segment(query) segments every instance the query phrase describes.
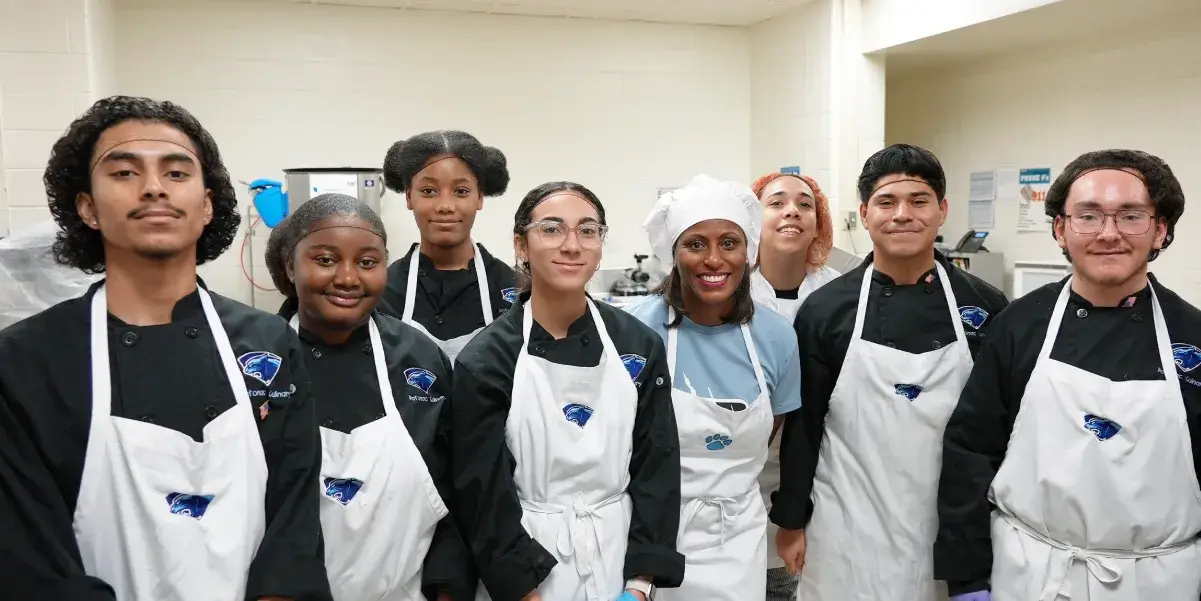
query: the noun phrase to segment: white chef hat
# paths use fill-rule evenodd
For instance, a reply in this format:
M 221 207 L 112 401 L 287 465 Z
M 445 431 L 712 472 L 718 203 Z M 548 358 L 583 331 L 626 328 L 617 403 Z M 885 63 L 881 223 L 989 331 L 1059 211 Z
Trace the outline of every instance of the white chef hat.
M 707 175 L 698 175 L 685 186 L 672 192 L 661 195 L 642 226 L 647 233 L 653 253 L 663 266 L 674 264 L 673 250 L 679 237 L 690 227 L 703 221 L 721 219 L 735 223 L 741 228 L 747 239 L 747 257 L 750 264 L 755 265 L 762 221 L 762 205 L 749 187 L 741 183 L 717 180 Z

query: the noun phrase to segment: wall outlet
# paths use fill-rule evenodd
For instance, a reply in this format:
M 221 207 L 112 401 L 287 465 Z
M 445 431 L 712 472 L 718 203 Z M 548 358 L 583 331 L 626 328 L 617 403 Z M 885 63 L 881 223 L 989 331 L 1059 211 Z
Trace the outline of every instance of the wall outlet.
M 858 212 L 854 211 L 847 211 L 846 214 L 846 227 L 847 231 L 852 231 L 856 229 L 858 225 Z

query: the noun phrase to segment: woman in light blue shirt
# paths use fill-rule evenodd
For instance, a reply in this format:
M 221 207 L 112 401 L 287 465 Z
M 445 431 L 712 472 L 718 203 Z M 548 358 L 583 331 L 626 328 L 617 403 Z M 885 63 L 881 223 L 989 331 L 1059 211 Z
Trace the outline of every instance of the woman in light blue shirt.
M 762 600 L 765 594 L 767 514 L 756 482 L 767 456 L 769 440 L 784 414 L 800 408 L 800 366 L 797 340 L 788 320 L 752 300 L 750 280 L 759 238 L 763 207 L 746 185 L 720 181 L 701 175 L 682 188 L 661 197 L 644 224 L 655 256 L 672 270 L 652 295 L 628 310 L 666 339 L 682 464 L 682 506 L 678 551 L 686 556 L 685 578 L 681 588 L 660 590 L 661 600 Z

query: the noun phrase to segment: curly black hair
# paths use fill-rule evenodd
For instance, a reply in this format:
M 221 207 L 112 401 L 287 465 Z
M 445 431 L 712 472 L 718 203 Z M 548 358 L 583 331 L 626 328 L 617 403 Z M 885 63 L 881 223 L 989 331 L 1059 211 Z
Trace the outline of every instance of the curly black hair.
M 229 248 L 242 221 L 237 209 L 236 193 L 215 141 L 190 112 L 174 103 L 141 97 L 113 96 L 98 101 L 72 123 L 62 137 L 54 144 L 43 178 L 51 213 L 60 229 L 53 247 L 56 262 L 93 274 L 105 272 L 105 260 L 101 234 L 84 223 L 77 211 L 76 198 L 78 193 L 91 193 L 91 160 L 96 144 L 103 132 L 114 126 L 127 121 L 161 122 L 172 126 L 188 136 L 196 148 L 201 164 L 204 186 L 212 192 L 213 215 L 211 220 L 204 228 L 197 245 L 197 264 L 203 264 L 216 258 Z
M 342 194 L 328 193 L 319 195 L 304 203 L 271 230 L 264 254 L 265 263 L 274 284 L 279 292 L 289 299 L 294 299 L 298 296 L 294 283 L 287 277 L 287 266 L 293 263 L 295 250 L 300 240 L 312 232 L 315 225 L 325 219 L 337 216 L 355 216 L 370 224 L 371 231 L 381 237 L 386 247 L 387 239 L 386 229 L 379 215 L 365 203 L 357 198 Z
M 1064 217 L 1066 204 L 1072 184 L 1082 176 L 1092 171 L 1113 169 L 1133 171 L 1143 180 L 1155 208 L 1156 219 L 1166 222 L 1167 231 L 1161 249 L 1152 250 L 1147 261 L 1153 260 L 1173 242 L 1175 226 L 1184 212 L 1185 196 L 1180 183 L 1167 163 L 1158 157 L 1142 151 L 1122 149 L 1108 149 L 1082 154 L 1068 164 L 1051 185 L 1046 196 L 1044 209 L 1047 216 L 1053 218 Z M 1066 248 L 1063 254 L 1070 260 Z M 1051 236 L 1056 237 L 1053 227 Z
M 877 152 L 866 160 L 857 182 L 857 188 L 862 203 L 867 203 L 877 187 L 877 183 L 881 178 L 891 175 L 903 175 L 921 178 L 933 189 L 940 203 L 945 199 L 946 187 L 946 178 L 944 170 L 938 158 L 930 151 L 917 146 L 906 144 L 894 144 Z
M 403 193 L 411 184 L 413 177 L 425 167 L 428 160 L 435 156 L 446 154 L 453 155 L 463 160 L 478 180 L 482 195 L 486 197 L 503 195 L 506 190 L 510 179 L 505 156 L 499 149 L 482 145 L 475 137 L 463 131 L 451 130 L 440 130 L 420 134 L 394 143 L 387 152 L 383 168 L 385 184 L 392 192 Z

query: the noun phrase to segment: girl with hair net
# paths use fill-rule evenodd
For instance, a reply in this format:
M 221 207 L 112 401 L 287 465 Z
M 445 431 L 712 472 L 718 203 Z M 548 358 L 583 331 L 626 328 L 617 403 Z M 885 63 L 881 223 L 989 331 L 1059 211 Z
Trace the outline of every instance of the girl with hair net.
M 607 226 L 603 204 L 588 188 L 571 182 L 549 182 L 529 191 L 516 210 L 513 229 L 515 251 L 525 284 L 515 306 L 469 343 L 454 365 L 452 452 L 455 518 L 476 560 L 482 584 L 478 599 L 497 601 L 617 601 L 651 601 L 657 588 L 677 586 L 684 575 L 684 560 L 676 550 L 680 485 L 680 461 L 663 341 L 630 315 L 589 298 L 584 289 L 600 263 Z
M 665 339 L 681 453 L 681 505 L 678 549 L 686 558 L 685 582 L 677 589 L 662 591 L 661 599 L 685 601 L 763 600 L 766 588 L 767 512 L 756 481 L 766 461 L 769 441 L 782 416 L 799 408 L 801 379 L 797 341 L 786 319 L 752 300 L 750 281 L 757 254 L 763 210 L 754 193 L 743 184 L 723 182 L 701 175 L 682 188 L 660 197 L 644 224 L 653 252 L 663 265 L 672 265 L 668 275 L 649 298 L 629 309 L 631 313 Z
M 316 476 L 328 576 L 335 601 L 383 600 L 388 601 L 459 601 L 473 598 L 475 579 L 469 554 L 449 519 L 443 498 L 449 493 L 450 362 L 425 335 L 397 319 L 374 310 L 386 286 L 386 232 L 378 214 L 356 198 L 339 194 L 322 194 L 305 203 L 272 230 L 264 255 L 275 286 L 290 300 L 280 314 L 297 331 L 307 360 L 322 442 L 320 473 Z
M 469 340 L 506 310 L 516 298 L 515 275 L 511 268 L 470 238 L 477 213 L 483 209 L 484 198 L 503 195 L 509 182 L 506 158 L 498 149 L 482 145 L 475 137 L 463 131 L 441 130 L 422 133 L 391 145 L 384 162 L 384 178 L 389 189 L 405 195 L 407 207 L 412 211 L 422 238 L 389 268 L 389 286 L 381 302 L 381 310 L 397 317 L 429 335 L 447 355 L 452 363 Z
M 764 207 L 758 262 L 752 276 L 752 296 L 756 302 L 771 307 L 791 323 L 803 302 L 811 293 L 838 276 L 838 272 L 826 265 L 833 242 L 833 227 L 828 200 L 814 180 L 806 176 L 775 172 L 759 178 L 750 186 Z M 768 550 L 767 601 L 784 601 L 796 597 L 797 576 L 788 572 L 783 561 L 777 554 L 774 539 L 778 528 L 773 524 L 768 524 Z M 770 495 L 780 484 L 780 436 L 773 436 L 767 462 L 758 480 L 765 503 L 770 511 Z

